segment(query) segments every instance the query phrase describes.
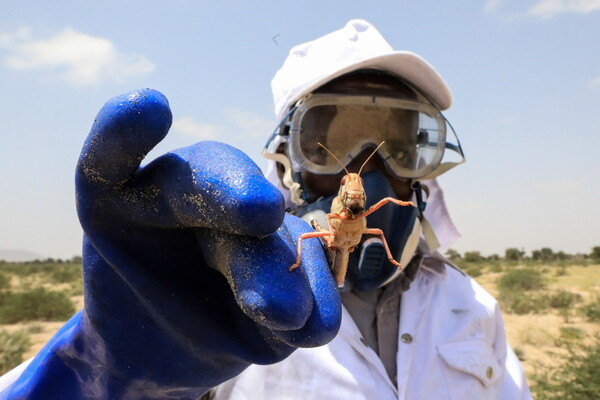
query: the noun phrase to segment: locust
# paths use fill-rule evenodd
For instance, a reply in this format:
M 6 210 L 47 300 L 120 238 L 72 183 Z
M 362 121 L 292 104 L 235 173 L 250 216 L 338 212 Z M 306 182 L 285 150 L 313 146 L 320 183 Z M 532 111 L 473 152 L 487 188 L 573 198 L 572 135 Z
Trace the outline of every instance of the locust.
M 327 151 L 343 168 L 346 174 L 342 177 L 338 194 L 332 201 L 331 212 L 326 214 L 327 228 L 322 227 L 315 219 L 310 222 L 315 232 L 305 233 L 299 236 L 297 247 L 297 258 L 295 263 L 289 267 L 289 272 L 295 269 L 301 264 L 302 241 L 311 238 L 321 238 L 332 255 L 333 260 L 332 271 L 338 287 L 343 287 L 346 273 L 348 267 L 349 253 L 353 252 L 360 242 L 365 234 L 378 236 L 382 241 L 388 258 L 391 263 L 402 269 L 402 265 L 393 258 L 382 230 L 373 228 L 367 228 L 366 217 L 391 201 L 400 206 L 416 206 L 410 201 L 402 201 L 391 197 L 387 197 L 379 201 L 366 210 L 366 196 L 362 179 L 360 175 L 363 168 L 370 159 L 385 142 L 381 142 L 362 165 L 357 173 L 350 173 L 341 161 L 321 143 L 316 143 Z

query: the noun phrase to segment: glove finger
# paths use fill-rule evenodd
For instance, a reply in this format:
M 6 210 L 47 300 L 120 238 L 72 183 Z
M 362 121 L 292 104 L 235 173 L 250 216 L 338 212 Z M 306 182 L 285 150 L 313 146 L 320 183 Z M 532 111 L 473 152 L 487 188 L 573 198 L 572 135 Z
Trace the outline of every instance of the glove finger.
M 312 295 L 307 281 L 303 274 L 288 272 L 288 267 L 293 264 L 295 258 L 291 248 L 278 233 L 261 238 L 198 230 L 196 235 L 208 264 L 219 271 L 227 278 L 235 298 L 242 311 L 257 323 L 270 329 L 295 330 L 303 327 L 311 312 L 312 306 Z
M 143 210 L 153 210 L 145 215 L 146 221 L 157 220 L 156 225 L 171 227 L 209 228 L 230 233 L 255 236 L 260 236 L 272 233 L 281 225 L 285 211 L 284 199 L 279 190 L 265 179 L 260 169 L 249 157 L 239 150 L 223 143 L 207 141 L 172 151 L 158 158 L 143 168 L 131 185 L 139 193 L 150 193 L 152 188 L 157 188 L 158 195 L 145 197 L 152 198 L 157 203 Z M 132 206 L 139 208 L 140 201 Z M 129 214 L 136 214 L 134 209 Z
M 291 216 L 286 216 L 284 225 L 274 234 L 260 239 L 199 230 L 197 236 L 209 264 L 223 273 L 228 280 L 239 307 L 258 324 L 268 327 L 274 335 L 292 347 L 309 347 L 322 345 L 328 342 L 337 334 L 341 320 L 341 301 L 319 240 L 307 240 L 303 246 L 301 267 L 289 272 L 289 268 L 296 260 L 296 244 L 292 238 L 311 230 L 307 224 L 299 219 Z
M 283 342 L 293 347 L 315 347 L 323 345 L 331 341 L 337 334 L 340 328 L 342 311 L 339 293 L 324 254 L 320 240 L 315 238 L 303 241 L 302 256 L 302 262 L 297 271 L 305 276 L 313 297 L 311 313 L 303 327 L 297 330 L 280 330 L 272 332 Z M 298 238 L 300 234 L 307 231 L 308 225 L 298 217 L 286 216 L 286 224 L 290 233 L 294 238 Z
M 172 123 L 172 115 L 166 97 L 158 91 L 150 89 L 141 89 L 112 98 L 104 105 L 98 114 L 83 147 L 77 166 L 77 179 L 80 184 L 87 183 L 92 188 L 101 188 L 115 185 L 126 180 L 136 171 L 146 154 L 165 137 Z

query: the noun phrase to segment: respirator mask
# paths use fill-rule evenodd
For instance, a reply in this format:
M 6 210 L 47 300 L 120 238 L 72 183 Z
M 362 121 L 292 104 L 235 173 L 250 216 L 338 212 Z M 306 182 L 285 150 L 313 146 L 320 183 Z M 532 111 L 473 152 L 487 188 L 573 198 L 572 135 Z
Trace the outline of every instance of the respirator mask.
M 368 227 L 382 229 L 392 255 L 402 266 L 407 266 L 413 257 L 418 246 L 421 230 L 421 212 L 419 207 L 403 207 L 390 203 L 366 217 Z M 367 291 L 382 286 L 398 277 L 402 272 L 388 260 L 384 245 L 379 237 L 373 236 L 364 236 L 360 245 L 349 255 L 348 269 L 345 282 L 342 290 L 346 291 L 355 288 L 362 291 Z M 366 204 L 367 208 L 383 198 L 396 196 L 386 177 L 380 171 L 370 171 L 361 175 L 363 180 L 367 200 Z M 314 219 L 322 226 L 327 226 L 326 214 L 330 212 L 332 201 L 335 195 L 323 197 L 314 202 L 298 208 L 296 215 L 309 223 Z

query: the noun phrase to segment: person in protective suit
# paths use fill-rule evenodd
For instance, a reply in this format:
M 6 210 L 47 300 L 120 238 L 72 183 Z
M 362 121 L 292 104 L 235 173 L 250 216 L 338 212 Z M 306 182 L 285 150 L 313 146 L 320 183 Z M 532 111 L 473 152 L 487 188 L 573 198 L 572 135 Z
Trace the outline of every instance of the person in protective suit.
M 295 48 L 273 82 L 277 115 L 283 120 L 264 153 L 274 160 L 265 179 L 257 166 L 240 151 L 218 142 L 203 142 L 167 153 L 142 167 L 142 159 L 168 132 L 173 118 L 166 97 L 152 89 L 139 90 L 110 99 L 101 109 L 84 144 L 76 171 L 77 212 L 84 231 L 83 253 L 84 309 L 72 317 L 36 356 L 0 378 L 0 399 L 197 399 L 210 391 L 216 398 L 397 398 L 420 399 L 454 398 L 519 399 L 530 396 L 518 361 L 506 343 L 501 316 L 495 300 L 467 276 L 450 265 L 436 251 L 456 237 L 435 177 L 462 160 L 462 151 L 440 111 L 450 107 L 450 94 L 440 76 L 421 58 L 409 52 L 395 52 L 369 23 L 356 20 L 337 32 Z M 368 237 L 352 254 L 346 279 L 339 289 L 331 274 L 327 255 L 318 239 L 304 240 L 300 268 L 288 271 L 295 262 L 298 238 L 313 229 L 301 219 L 322 219 L 338 186 L 341 166 L 315 144 L 321 141 L 349 171 L 356 171 L 377 145 L 386 141 L 364 167 L 362 175 L 369 205 L 386 195 L 415 202 L 416 207 L 385 206 L 367 218 L 368 226 L 382 229 L 393 255 L 405 268 L 401 271 L 382 256 L 382 239 Z M 442 161 L 443 154 L 457 153 L 455 162 Z
M 272 161 L 267 176 L 285 195 L 288 208 L 308 222 L 316 219 L 322 227 L 328 227 L 326 218 L 343 176 L 348 172 L 362 172 L 368 207 L 386 197 L 415 202 L 415 207 L 403 207 L 388 203 L 367 217 L 367 227 L 383 230 L 393 256 L 405 267 L 401 270 L 388 260 L 382 239 L 367 235 L 350 256 L 347 275 L 341 289 L 343 314 L 340 333 L 326 346 L 298 350 L 281 363 L 267 366 L 254 365 L 210 393 L 213 399 L 307 399 L 328 398 L 351 399 L 527 399 L 531 397 L 522 368 L 506 341 L 500 310 L 494 298 L 440 254 L 438 249 L 447 248 L 458 236 L 445 205 L 442 191 L 435 178 L 464 161 L 462 150 L 452 128 L 440 112 L 451 106 L 451 94 L 442 78 L 425 60 L 411 52 L 393 50 L 375 28 L 365 21 L 351 21 L 342 29 L 293 48 L 272 82 L 277 117 L 282 121 L 263 153 Z

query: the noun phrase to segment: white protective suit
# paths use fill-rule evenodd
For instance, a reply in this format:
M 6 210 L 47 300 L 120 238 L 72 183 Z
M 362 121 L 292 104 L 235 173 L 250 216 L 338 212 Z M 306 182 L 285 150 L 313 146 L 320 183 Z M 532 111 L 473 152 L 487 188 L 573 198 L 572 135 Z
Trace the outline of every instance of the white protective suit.
M 216 388 L 215 400 L 286 399 L 401 400 L 496 400 L 511 400 L 532 399 L 523 372 L 516 357 L 507 344 L 501 315 L 496 300 L 468 276 L 433 257 L 425 259 L 409 290 L 402 295 L 397 356 L 398 386 L 394 386 L 377 354 L 368 346 L 345 308 L 339 335 L 328 345 L 312 349 L 299 349 L 287 359 L 275 365 L 265 366 L 253 365 L 237 377 Z
M 397 386 L 393 384 L 376 352 L 369 347 L 348 312 L 344 308 L 340 333 L 328 345 L 311 349 L 299 349 L 285 360 L 275 365 L 263 366 L 253 365 L 235 378 L 215 388 L 213 395 L 216 400 L 293 399 L 402 400 L 497 400 L 532 399 L 525 377 L 517 358 L 507 343 L 501 314 L 496 300 L 472 279 L 446 262 L 438 253 L 426 256 L 408 291 L 401 294 L 397 360 Z M 294 47 L 273 81 L 276 114 L 280 120 L 295 101 L 333 78 L 358 69 L 373 68 L 391 72 L 402 77 L 421 90 L 443 111 L 451 105 L 451 95 L 442 79 L 430 65 L 414 53 L 394 50 L 367 21 L 353 20 L 342 29 L 316 40 Z M 433 176 L 423 183 L 430 189 L 425 214 L 442 248 L 446 248 L 460 236 L 448 214 L 442 191 Z M 273 161 L 266 176 L 281 189 L 289 206 L 293 205 L 294 194 L 280 180 Z M 272 153 L 282 141 L 277 137 L 269 146 Z

